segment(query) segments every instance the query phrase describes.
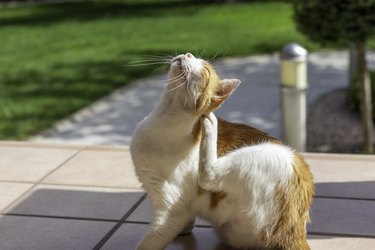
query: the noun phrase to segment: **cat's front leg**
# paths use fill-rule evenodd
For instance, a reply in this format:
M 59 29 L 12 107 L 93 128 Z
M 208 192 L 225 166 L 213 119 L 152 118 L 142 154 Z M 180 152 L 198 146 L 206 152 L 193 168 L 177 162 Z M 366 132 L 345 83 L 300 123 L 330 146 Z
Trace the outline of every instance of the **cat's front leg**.
M 160 250 L 165 249 L 170 242 L 172 242 L 175 237 L 187 226 L 189 226 L 189 222 L 193 221 L 193 216 L 186 211 L 156 211 L 154 219 L 149 232 L 144 238 L 137 248 L 139 250 Z
M 217 128 L 218 124 L 216 116 L 212 112 L 207 115 L 201 118 L 202 136 L 200 147 L 199 170 L 199 184 L 202 188 L 210 190 L 216 186 L 216 180 L 215 171 L 213 168 L 214 163 L 217 161 L 217 136 L 218 132 Z

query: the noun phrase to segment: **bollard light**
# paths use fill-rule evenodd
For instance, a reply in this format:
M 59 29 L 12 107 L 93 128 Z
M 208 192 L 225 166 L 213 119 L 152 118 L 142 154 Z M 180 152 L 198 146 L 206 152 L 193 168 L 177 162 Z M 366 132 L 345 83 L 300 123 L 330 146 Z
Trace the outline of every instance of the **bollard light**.
M 291 43 L 285 46 L 284 46 L 281 52 L 281 72 L 280 79 L 281 83 L 282 117 L 283 137 L 284 141 L 298 151 L 306 151 L 306 100 L 307 78 L 307 68 L 306 64 L 307 54 L 307 50 L 295 43 Z
M 283 47 L 281 54 L 281 82 L 283 87 L 288 87 L 300 89 L 304 89 L 307 88 L 307 70 L 306 64 L 307 50 L 295 43 L 290 43 Z

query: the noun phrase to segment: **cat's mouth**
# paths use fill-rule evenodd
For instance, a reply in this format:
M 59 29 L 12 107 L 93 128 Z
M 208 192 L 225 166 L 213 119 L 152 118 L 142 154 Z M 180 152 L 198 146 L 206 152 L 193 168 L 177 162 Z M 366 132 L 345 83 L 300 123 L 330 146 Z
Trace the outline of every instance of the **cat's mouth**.
M 172 66 L 176 67 L 181 68 L 182 64 L 182 60 L 181 57 L 177 57 L 173 59 L 172 62 Z
M 187 54 L 182 54 L 172 59 L 172 67 L 181 71 L 185 71 L 187 74 L 191 69 L 192 68 L 191 65 L 189 64 L 189 60 L 194 58 L 194 56 L 190 53 L 185 53 Z

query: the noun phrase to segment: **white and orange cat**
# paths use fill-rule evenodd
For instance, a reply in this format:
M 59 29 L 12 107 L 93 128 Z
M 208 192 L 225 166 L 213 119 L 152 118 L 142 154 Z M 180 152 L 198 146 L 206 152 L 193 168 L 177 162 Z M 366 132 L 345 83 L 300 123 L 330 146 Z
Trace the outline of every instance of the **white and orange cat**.
M 154 215 L 150 231 L 137 248 L 143 250 L 164 249 L 179 233 L 191 230 L 196 216 L 200 216 L 210 222 L 221 239 L 234 248 L 247 249 L 251 248 L 264 249 L 304 250 L 309 248 L 306 239 L 306 223 L 309 219 L 309 211 L 314 191 L 312 175 L 307 165 L 299 154 L 276 139 L 269 136 L 254 128 L 217 119 L 213 113 L 234 90 L 240 83 L 239 79 L 220 80 L 212 66 L 207 62 L 188 53 L 176 57 L 172 60 L 169 75 L 169 82 L 159 102 L 154 109 L 138 126 L 134 133 L 130 148 L 136 172 L 152 203 Z

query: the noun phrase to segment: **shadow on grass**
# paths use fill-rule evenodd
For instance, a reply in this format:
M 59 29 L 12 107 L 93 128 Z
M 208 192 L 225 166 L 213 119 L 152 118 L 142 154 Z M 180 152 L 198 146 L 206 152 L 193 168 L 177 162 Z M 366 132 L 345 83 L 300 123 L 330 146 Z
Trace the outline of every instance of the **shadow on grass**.
M 44 4 L 30 7 L 21 14 L 9 15 L 0 19 L 0 26 L 21 25 L 27 26 L 44 25 L 62 21 L 88 21 L 97 19 L 120 18 L 134 18 L 145 17 L 149 18 L 156 17 L 179 16 L 185 16 L 194 15 L 203 6 L 213 4 L 222 4 L 221 1 L 182 0 L 158 1 L 150 1 L 145 2 L 109 1 L 87 1 L 75 3 Z M 252 3 L 273 2 L 288 2 L 285 0 L 243 0 L 238 2 Z M 5 10 L 0 9 L 0 13 Z
M 199 10 L 197 2 L 189 1 L 176 1 L 160 2 L 138 3 L 131 3 L 111 1 L 84 1 L 86 2 L 74 3 L 65 3 L 50 5 L 43 5 L 30 7 L 29 12 L 19 16 L 12 16 L 4 18 L 0 18 L 0 26 L 19 25 L 44 25 L 62 21 L 88 21 L 97 19 L 120 18 L 131 18 L 148 17 L 146 18 L 173 16 L 192 15 L 198 10 Z

